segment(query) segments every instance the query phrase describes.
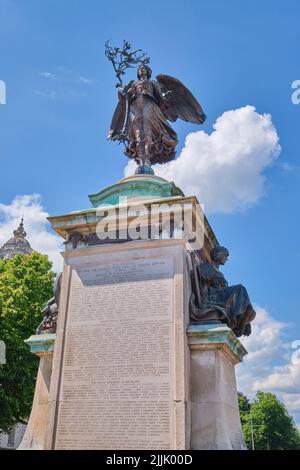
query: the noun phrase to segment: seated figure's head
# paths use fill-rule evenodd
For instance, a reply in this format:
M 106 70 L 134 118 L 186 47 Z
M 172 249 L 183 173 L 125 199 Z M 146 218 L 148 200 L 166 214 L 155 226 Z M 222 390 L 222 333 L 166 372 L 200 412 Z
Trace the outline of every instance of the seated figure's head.
M 224 265 L 226 262 L 229 255 L 229 252 L 227 248 L 222 246 L 217 246 L 212 249 L 211 248 L 210 254 L 212 262 L 214 262 L 214 261 L 222 265 Z
M 144 64 L 140 64 L 137 71 L 137 75 L 138 79 L 150 79 L 152 74 L 152 71 L 150 67 Z

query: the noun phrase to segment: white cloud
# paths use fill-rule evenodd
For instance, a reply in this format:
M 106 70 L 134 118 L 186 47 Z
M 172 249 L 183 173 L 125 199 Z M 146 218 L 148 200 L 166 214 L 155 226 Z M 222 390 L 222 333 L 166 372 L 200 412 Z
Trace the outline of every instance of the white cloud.
M 39 96 L 43 96 L 50 99 L 55 100 L 56 96 L 57 96 L 57 92 L 54 90 L 48 90 L 44 91 L 36 90 L 34 93 Z
M 243 362 L 237 366 L 237 377 L 238 389 L 252 399 L 258 390 L 262 391 L 275 393 L 279 398 L 283 400 L 291 414 L 295 417 L 296 421 L 300 421 L 300 341 L 292 342 L 288 340 L 285 332 L 291 325 L 276 320 L 263 308 L 256 306 L 257 316 L 252 325 L 252 336 L 241 339 L 249 354 L 245 357 Z
M 11 204 L 7 205 L 0 203 L 0 246 L 2 246 L 8 239 L 12 237 L 14 231 L 20 223 L 20 219 L 24 216 L 24 223 L 27 234 L 27 238 L 34 250 L 43 254 L 47 254 L 53 263 L 53 270 L 59 273 L 62 269 L 62 256 L 59 254 L 63 249 L 62 239 L 49 231 L 49 224 L 47 220 L 48 213 L 44 209 L 41 204 L 41 199 L 39 195 L 34 194 L 30 195 L 16 196 Z
M 50 72 L 40 72 L 40 74 L 39 75 L 45 78 L 53 80 L 57 80 L 57 79 L 56 75 Z
M 223 212 L 227 213 L 244 209 L 258 202 L 265 192 L 265 178 L 262 171 L 270 165 L 280 153 L 279 138 L 270 115 L 257 113 L 254 107 L 250 105 L 226 112 L 218 118 L 213 127 L 213 131 L 210 135 L 203 131 L 194 132 L 187 135 L 184 148 L 177 159 L 167 164 L 155 166 L 155 174 L 174 182 L 183 190 L 186 195 L 196 195 L 200 203 L 204 203 L 207 212 Z M 131 161 L 125 170 L 126 177 L 133 172 L 134 165 Z
M 87 85 L 94 84 L 96 81 L 92 79 L 90 79 L 82 76 L 78 78 L 80 79 L 78 80 L 80 84 L 81 83 Z
M 300 357 L 294 353 L 289 357 L 289 362 L 283 365 L 275 366 L 272 367 L 268 375 L 255 381 L 253 386 L 261 390 L 266 390 L 270 389 L 284 393 L 286 397 L 290 394 L 293 396 L 288 397 L 290 404 L 294 403 L 300 404 Z M 296 352 L 300 353 L 300 348 Z M 294 395 L 298 392 L 297 396 Z
M 300 169 L 300 167 L 295 165 L 293 165 L 287 162 L 282 162 L 280 165 L 281 169 L 286 172 L 298 172 Z
M 35 95 L 53 100 L 57 99 L 59 97 L 67 97 L 76 98 L 86 96 L 86 94 L 81 91 L 83 88 L 88 89 L 88 86 L 95 84 L 98 81 L 84 76 L 79 76 L 72 71 L 68 70 L 63 67 L 56 67 L 56 73 L 48 72 L 39 72 L 39 76 L 46 80 L 40 81 L 39 86 L 34 92 Z M 45 84 L 47 84 L 48 88 L 44 88 Z

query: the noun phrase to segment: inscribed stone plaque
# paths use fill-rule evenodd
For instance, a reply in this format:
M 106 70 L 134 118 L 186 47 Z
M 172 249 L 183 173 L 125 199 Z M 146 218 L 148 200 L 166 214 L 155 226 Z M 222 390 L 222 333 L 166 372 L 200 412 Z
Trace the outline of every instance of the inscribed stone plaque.
M 173 362 L 173 259 L 165 257 L 91 266 L 80 266 L 72 269 L 69 302 L 66 325 L 55 445 L 55 449 L 171 449 L 173 432 L 172 366 Z

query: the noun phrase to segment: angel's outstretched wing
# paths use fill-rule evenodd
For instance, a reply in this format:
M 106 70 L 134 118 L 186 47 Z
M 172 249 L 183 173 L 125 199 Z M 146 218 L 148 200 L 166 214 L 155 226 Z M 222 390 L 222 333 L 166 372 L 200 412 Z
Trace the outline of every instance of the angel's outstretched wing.
M 110 127 L 110 130 L 107 138 L 111 140 L 118 140 L 122 133 L 123 128 L 124 126 L 126 111 L 126 101 L 124 96 L 119 96 L 119 101 L 114 113 Z
M 156 77 L 158 82 L 167 90 L 171 92 L 170 97 L 161 106 L 161 110 L 167 119 L 173 122 L 177 120 L 177 118 L 193 123 L 201 124 L 205 121 L 206 117 L 199 103 L 189 90 L 177 79 L 167 75 L 160 74 Z

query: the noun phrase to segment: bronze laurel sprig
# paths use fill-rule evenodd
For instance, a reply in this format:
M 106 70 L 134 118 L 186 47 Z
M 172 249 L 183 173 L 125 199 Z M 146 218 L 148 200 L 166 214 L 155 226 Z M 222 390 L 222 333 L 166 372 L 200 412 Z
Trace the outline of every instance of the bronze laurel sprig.
M 110 46 L 110 41 L 108 40 L 105 44 L 105 54 L 108 59 L 112 64 L 118 81 L 115 87 L 120 87 L 123 85 L 122 78 L 127 68 L 134 68 L 136 65 L 141 64 L 145 65 L 150 63 L 150 59 L 145 52 L 140 49 L 138 49 L 131 51 L 131 44 L 124 40 L 122 48 Z

